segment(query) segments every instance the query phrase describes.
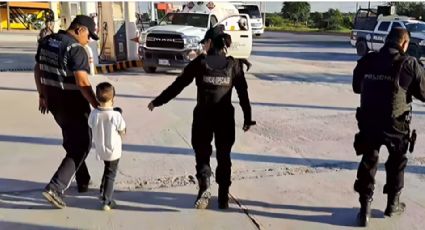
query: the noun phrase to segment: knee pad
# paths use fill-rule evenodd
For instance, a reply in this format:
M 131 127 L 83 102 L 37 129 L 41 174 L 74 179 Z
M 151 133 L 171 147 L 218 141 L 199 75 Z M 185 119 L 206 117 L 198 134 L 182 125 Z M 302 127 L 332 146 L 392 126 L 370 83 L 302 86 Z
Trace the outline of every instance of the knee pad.
M 374 189 L 374 185 L 372 184 L 367 184 L 363 183 L 357 179 L 355 182 L 353 187 L 355 191 L 361 195 L 362 196 L 372 197 L 373 195 Z

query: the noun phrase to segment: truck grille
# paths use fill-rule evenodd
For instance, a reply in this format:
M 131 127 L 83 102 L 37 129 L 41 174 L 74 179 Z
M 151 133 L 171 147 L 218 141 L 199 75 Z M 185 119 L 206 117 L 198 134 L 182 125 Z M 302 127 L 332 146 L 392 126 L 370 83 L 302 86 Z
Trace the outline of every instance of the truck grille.
M 146 46 L 150 48 L 164 48 L 183 49 L 184 47 L 184 41 L 181 35 L 175 34 L 148 34 L 146 40 Z
M 251 23 L 251 26 L 254 28 L 262 28 L 263 24 L 261 23 Z

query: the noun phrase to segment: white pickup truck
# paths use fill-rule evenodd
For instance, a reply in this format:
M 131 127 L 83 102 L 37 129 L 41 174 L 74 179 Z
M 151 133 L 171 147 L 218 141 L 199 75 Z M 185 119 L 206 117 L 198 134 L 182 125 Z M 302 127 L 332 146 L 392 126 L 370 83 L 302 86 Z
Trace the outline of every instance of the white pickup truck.
M 145 31 L 143 31 L 140 37 L 139 56 L 142 61 L 145 72 L 150 73 L 154 73 L 159 67 L 179 69 L 183 68 L 198 55 L 203 52 L 203 47 L 200 43 L 208 29 L 216 25 L 221 24 L 225 26 L 225 32 L 231 35 L 232 39 L 232 45 L 228 51 L 228 55 L 231 55 L 236 58 L 249 58 L 252 48 L 252 30 L 248 14 L 239 14 L 238 10 L 231 4 L 221 3 L 216 3 L 215 9 L 211 9 L 205 7 L 200 8 L 196 11 L 186 11 L 170 13 L 166 14 L 157 25 L 149 28 Z M 242 21 L 245 26 L 240 26 Z
M 364 56 L 370 51 L 378 51 L 383 47 L 387 35 L 388 35 L 392 28 L 397 27 L 405 28 L 409 31 L 411 36 L 409 45 L 408 54 L 417 58 L 418 59 L 425 55 L 425 22 L 424 22 L 407 17 L 395 15 L 383 16 L 379 16 L 370 9 L 362 9 L 358 11 L 354 24 L 354 27 L 351 33 L 351 37 L 350 41 L 352 46 L 356 47 L 357 53 L 360 56 Z

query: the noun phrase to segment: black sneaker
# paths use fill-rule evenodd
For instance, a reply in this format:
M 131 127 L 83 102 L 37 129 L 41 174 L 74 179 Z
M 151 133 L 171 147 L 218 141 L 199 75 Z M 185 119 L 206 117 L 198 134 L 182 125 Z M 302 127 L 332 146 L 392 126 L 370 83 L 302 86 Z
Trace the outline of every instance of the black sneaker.
M 62 198 L 62 195 L 50 189 L 42 192 L 42 194 L 46 199 L 49 203 L 50 203 L 55 207 L 61 209 L 66 207 L 66 205 Z
M 228 200 L 227 202 L 223 201 L 220 202 L 220 200 L 218 204 L 219 209 L 228 209 L 229 207 Z
M 91 179 L 88 183 L 89 184 L 85 184 L 79 185 L 77 183 L 77 187 L 78 193 L 84 193 L 88 192 L 89 188 L 89 185 L 93 184 L 92 183 Z
M 229 200 L 229 187 L 227 186 L 219 186 L 218 195 L 218 205 L 219 209 L 227 209 L 229 206 L 228 202 Z
M 84 193 L 88 192 L 89 188 L 89 186 L 87 185 L 78 185 L 78 189 L 77 187 L 78 193 Z

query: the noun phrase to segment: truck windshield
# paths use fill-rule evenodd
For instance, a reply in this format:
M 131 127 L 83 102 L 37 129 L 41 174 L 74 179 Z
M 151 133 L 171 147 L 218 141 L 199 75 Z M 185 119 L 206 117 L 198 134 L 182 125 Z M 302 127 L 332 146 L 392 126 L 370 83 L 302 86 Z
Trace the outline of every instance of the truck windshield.
M 159 25 L 184 25 L 204 28 L 208 27 L 208 21 L 209 15 L 207 14 L 187 13 L 169 13 L 160 21 Z
M 425 23 L 417 22 L 419 23 L 405 22 L 404 23 L 405 25 L 407 30 L 410 32 L 421 32 L 425 33 Z
M 261 18 L 261 15 L 259 9 L 257 5 L 244 5 L 240 6 L 237 6 L 237 8 L 240 14 L 248 14 L 250 18 L 254 19 L 257 18 Z

